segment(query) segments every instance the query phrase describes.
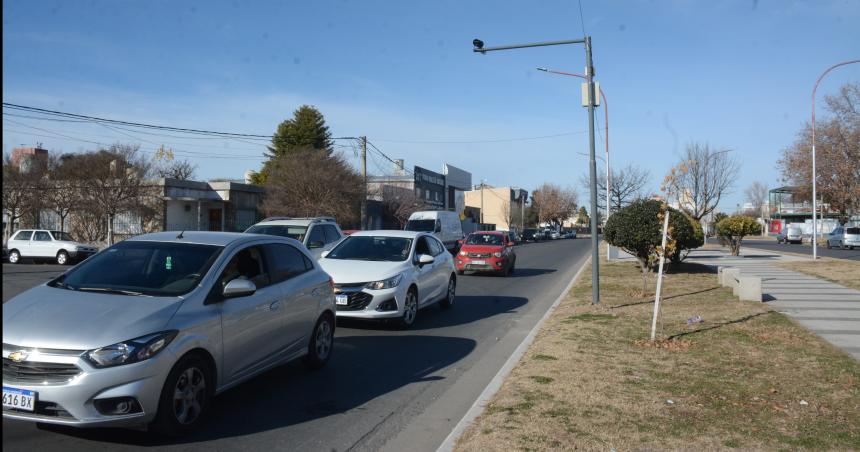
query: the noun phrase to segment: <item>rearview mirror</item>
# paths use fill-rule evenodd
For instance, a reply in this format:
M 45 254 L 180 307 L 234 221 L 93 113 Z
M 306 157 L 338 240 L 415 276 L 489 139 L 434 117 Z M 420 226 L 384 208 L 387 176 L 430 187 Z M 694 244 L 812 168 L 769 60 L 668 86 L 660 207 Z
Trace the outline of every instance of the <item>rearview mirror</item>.
M 436 260 L 433 256 L 425 254 L 421 254 L 420 256 L 419 254 L 419 264 L 421 265 L 433 263 Z
M 233 298 L 247 296 L 255 293 L 257 287 L 256 287 L 255 283 L 247 279 L 241 278 L 237 278 L 228 282 L 223 289 L 222 294 L 224 298 Z
M 324 242 L 320 241 L 311 241 L 310 243 L 309 241 L 308 247 L 309 249 L 320 248 L 324 247 Z

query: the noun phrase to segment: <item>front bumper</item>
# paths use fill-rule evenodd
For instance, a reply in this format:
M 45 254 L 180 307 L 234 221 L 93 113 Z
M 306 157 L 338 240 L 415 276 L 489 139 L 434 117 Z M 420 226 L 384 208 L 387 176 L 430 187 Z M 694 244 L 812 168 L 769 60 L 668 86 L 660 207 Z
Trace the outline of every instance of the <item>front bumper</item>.
M 92 256 L 98 252 L 96 251 L 73 250 L 75 251 L 69 251 L 69 258 L 76 260 L 83 260 Z
M 335 288 L 335 295 L 348 295 L 350 305 L 336 305 L 336 317 L 343 318 L 372 319 L 388 319 L 401 317 L 403 313 L 407 285 L 402 280 L 399 286 L 391 289 L 373 290 L 362 288 Z
M 85 359 L 75 355 L 43 355 L 38 353 L 28 357 L 24 363 L 48 365 L 53 364 L 74 365 L 81 369 L 79 373 L 68 381 L 56 383 L 39 384 L 31 381 L 19 381 L 11 372 L 7 372 L 7 361 L 9 354 L 18 349 L 3 347 L 4 366 L 3 386 L 36 392 L 35 411 L 27 411 L 3 407 L 3 418 L 82 427 L 118 427 L 139 425 L 151 422 L 156 414 L 161 390 L 175 358 L 169 349 L 146 361 L 102 369 L 93 368 Z M 95 408 L 94 400 L 128 396 L 136 400 L 139 408 L 128 414 L 110 415 L 102 414 Z
M 488 271 L 501 271 L 505 269 L 507 265 L 507 255 L 500 258 L 491 257 L 487 258 L 473 258 L 466 256 L 458 256 L 455 259 L 455 266 L 458 271 L 479 271 L 483 272 Z

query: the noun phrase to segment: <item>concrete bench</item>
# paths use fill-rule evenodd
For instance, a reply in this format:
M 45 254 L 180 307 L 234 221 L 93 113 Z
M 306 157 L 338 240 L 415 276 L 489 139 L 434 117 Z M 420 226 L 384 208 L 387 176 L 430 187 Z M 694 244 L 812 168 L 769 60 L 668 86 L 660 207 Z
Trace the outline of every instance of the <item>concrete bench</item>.
M 740 268 L 727 267 L 729 268 L 723 268 L 718 274 L 720 278 L 720 284 L 725 287 L 730 287 L 734 290 L 737 285 L 738 279 L 740 276 Z
M 738 278 L 738 285 L 737 294 L 741 301 L 752 301 L 761 302 L 763 301 L 762 294 L 762 282 L 761 277 L 753 276 L 742 276 Z

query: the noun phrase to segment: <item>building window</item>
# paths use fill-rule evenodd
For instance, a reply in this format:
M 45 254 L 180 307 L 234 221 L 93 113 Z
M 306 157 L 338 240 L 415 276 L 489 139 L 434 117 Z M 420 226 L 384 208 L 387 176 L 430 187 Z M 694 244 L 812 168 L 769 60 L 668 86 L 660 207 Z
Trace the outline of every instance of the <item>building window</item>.
M 426 199 L 429 200 L 431 199 L 431 193 L 428 189 L 425 193 L 426 195 Z

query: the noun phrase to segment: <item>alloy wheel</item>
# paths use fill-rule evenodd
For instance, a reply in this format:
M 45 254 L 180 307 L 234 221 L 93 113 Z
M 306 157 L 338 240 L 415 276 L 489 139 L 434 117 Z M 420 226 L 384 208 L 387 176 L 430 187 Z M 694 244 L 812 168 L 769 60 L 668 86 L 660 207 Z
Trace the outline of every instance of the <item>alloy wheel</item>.
M 201 414 L 206 395 L 206 383 L 204 373 L 196 367 L 188 367 L 177 380 L 174 392 L 173 402 L 175 419 L 181 424 L 185 425 L 189 425 L 195 422 Z
M 404 307 L 404 311 L 402 319 L 404 324 L 410 325 L 414 322 L 417 315 L 417 300 L 414 292 L 411 291 L 407 293 Z
M 318 359 L 325 360 L 328 356 L 331 350 L 333 339 L 333 332 L 329 320 L 323 320 L 319 325 L 315 340 L 315 351 Z

